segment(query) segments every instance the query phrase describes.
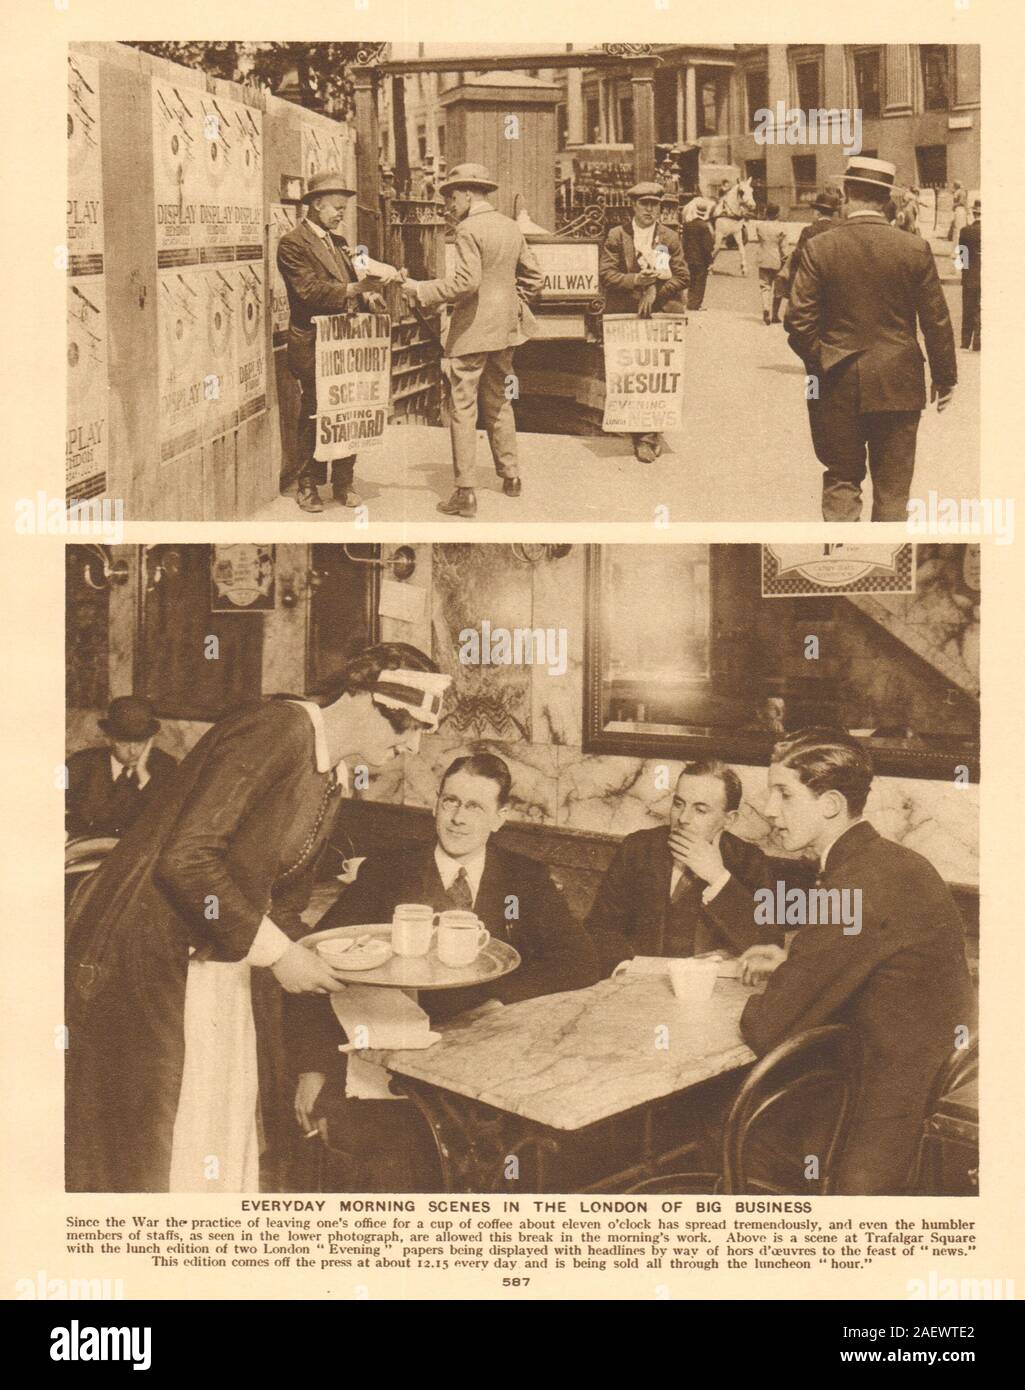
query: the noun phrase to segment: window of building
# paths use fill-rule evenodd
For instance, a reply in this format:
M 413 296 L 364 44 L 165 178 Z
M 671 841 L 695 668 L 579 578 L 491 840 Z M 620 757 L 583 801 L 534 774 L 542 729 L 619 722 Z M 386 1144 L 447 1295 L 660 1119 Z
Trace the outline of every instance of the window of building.
M 427 152 L 427 145 L 426 128 L 423 126 L 419 126 L 417 132 L 417 141 L 419 156 L 421 162 L 426 158 Z
M 698 109 L 699 135 L 703 136 L 719 134 L 717 90 L 717 83 L 714 77 L 700 82 L 698 90 Z
M 881 111 L 881 49 L 870 49 L 856 52 L 854 56 L 855 100 L 863 118 L 879 117 Z
M 795 63 L 795 79 L 797 91 L 797 105 L 806 112 L 811 109 L 821 107 L 821 95 L 820 64 L 818 58 L 805 60 Z
M 619 99 L 618 107 L 619 113 L 619 130 L 618 134 L 619 142 L 625 144 L 632 144 L 634 139 L 633 104 L 632 96 L 624 96 Z
M 916 147 L 916 159 L 919 187 L 944 188 L 947 183 L 947 148 L 943 145 Z
M 815 193 L 817 185 L 817 162 L 816 155 L 792 156 L 792 165 L 795 199 L 798 202 L 805 200 Z
M 600 138 L 600 108 L 598 96 L 587 98 L 585 106 L 585 142 L 597 143 Z
M 440 158 L 445 158 L 445 137 L 446 131 L 445 126 L 442 124 L 437 127 L 436 134 L 436 146 L 437 152 Z
M 754 124 L 757 111 L 768 109 L 768 76 L 765 70 L 747 71 L 745 80 L 747 100 L 747 122 L 749 130 Z
M 923 92 L 923 103 L 925 111 L 943 111 L 949 108 L 949 75 L 948 50 L 946 45 L 920 45 L 920 52 Z

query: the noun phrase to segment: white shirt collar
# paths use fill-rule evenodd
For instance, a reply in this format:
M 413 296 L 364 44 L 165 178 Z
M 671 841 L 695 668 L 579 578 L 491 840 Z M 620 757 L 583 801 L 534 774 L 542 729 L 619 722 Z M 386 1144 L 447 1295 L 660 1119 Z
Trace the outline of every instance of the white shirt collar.
M 434 855 L 436 865 L 444 887 L 448 891 L 456 879 L 460 868 L 465 868 L 474 904 L 477 898 L 486 858 L 487 848 L 486 844 L 467 859 L 457 860 L 453 858 L 444 851 L 440 844 L 436 844 Z
M 860 817 L 849 822 L 847 826 L 832 839 L 822 852 L 820 856 L 820 872 L 824 872 L 828 855 L 833 847 L 843 835 L 855 825 L 860 824 L 864 817 Z
M 314 222 L 308 216 L 304 220 L 307 226 L 321 239 L 325 241 L 329 241 L 329 235 L 327 231 Z
M 885 222 L 886 221 L 885 214 L 880 211 L 869 209 L 859 209 L 846 214 L 845 220 L 849 221 L 858 218 L 864 218 L 869 217 L 874 218 L 878 218 Z
M 305 710 L 313 726 L 315 739 L 315 754 L 316 770 L 322 774 L 332 770 L 322 708 L 313 702 L 297 700 L 288 701 Z M 334 767 L 337 778 L 344 790 L 348 790 L 349 780 L 348 769 L 344 761 L 339 761 Z
M 135 777 L 140 790 L 144 788 L 150 779 L 147 764 L 152 745 L 152 739 L 147 742 L 142 754 L 135 765 Z M 117 780 L 126 765 L 121 763 L 111 750 L 110 759 L 110 764 L 112 779 Z

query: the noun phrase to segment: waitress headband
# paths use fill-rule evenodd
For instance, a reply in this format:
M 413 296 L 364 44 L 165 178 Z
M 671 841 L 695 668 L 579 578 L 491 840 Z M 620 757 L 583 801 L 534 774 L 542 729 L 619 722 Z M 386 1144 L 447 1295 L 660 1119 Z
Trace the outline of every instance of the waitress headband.
M 433 732 L 438 728 L 444 693 L 451 683 L 451 675 L 398 668 L 384 671 L 369 691 L 374 702 L 388 708 L 406 710 Z

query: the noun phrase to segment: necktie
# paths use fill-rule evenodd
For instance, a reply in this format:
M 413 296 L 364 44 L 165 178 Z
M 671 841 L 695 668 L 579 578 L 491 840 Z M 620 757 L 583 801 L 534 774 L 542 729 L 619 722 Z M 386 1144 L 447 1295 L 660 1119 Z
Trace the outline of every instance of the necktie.
M 135 770 L 131 766 L 124 765 L 116 781 L 116 785 L 124 787 L 130 787 L 135 784 L 136 779 Z
M 680 876 L 675 888 L 671 891 L 671 902 L 675 904 L 688 889 L 693 881 L 693 876 L 688 868 L 683 867 L 680 872 Z
M 473 902 L 472 892 L 465 867 L 461 866 L 454 881 L 447 891 L 447 896 L 452 908 L 467 911 L 472 910 Z

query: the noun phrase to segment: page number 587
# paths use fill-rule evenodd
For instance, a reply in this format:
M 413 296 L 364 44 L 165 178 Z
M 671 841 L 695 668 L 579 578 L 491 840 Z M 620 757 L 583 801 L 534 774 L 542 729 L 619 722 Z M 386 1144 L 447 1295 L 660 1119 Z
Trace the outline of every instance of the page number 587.
M 530 1282 L 530 1277 L 504 1277 L 502 1280 L 502 1287 L 526 1287 Z

